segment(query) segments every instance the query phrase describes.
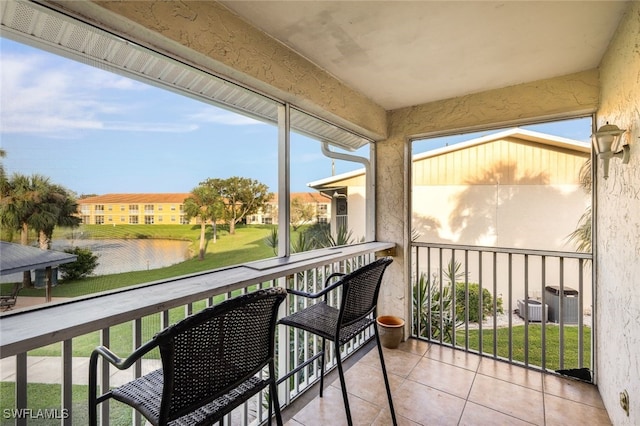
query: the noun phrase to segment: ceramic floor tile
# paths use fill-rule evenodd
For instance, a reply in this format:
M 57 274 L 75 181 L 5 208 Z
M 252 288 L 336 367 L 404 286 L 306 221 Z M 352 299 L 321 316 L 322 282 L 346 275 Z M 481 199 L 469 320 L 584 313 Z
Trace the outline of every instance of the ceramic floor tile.
M 408 380 L 412 380 L 431 387 L 454 395 L 463 398 L 467 398 L 471 389 L 476 373 L 472 371 L 429 358 L 423 358 L 416 366 L 408 377 Z
M 391 418 L 390 411 L 387 409 L 383 409 L 376 418 L 372 424 L 372 426 L 388 426 L 393 424 Z M 403 417 L 396 413 L 396 419 L 398 426 L 420 426 L 420 424 Z
M 461 350 L 457 350 L 443 346 L 432 344 L 429 349 L 425 354 L 426 357 L 468 369 L 474 371 L 476 371 L 480 363 L 481 357 L 477 355 L 465 352 Z
M 387 372 L 403 377 L 406 377 L 422 358 L 422 356 L 397 349 L 385 349 L 383 351 Z M 380 362 L 377 348 L 373 348 L 370 352 L 359 361 L 367 364 L 380 367 Z
M 388 408 L 388 402 L 383 375 L 379 365 L 358 363 L 350 368 L 345 372 L 345 377 L 348 393 L 356 396 L 381 408 Z M 389 373 L 388 377 L 392 394 L 403 382 L 404 378 Z M 338 378 L 331 383 L 331 386 L 340 389 L 340 380 Z
M 409 339 L 401 343 L 398 347 L 399 350 L 412 353 L 418 355 L 422 356 L 429 350 L 430 344 L 426 342 L 416 339 Z
M 504 362 L 486 358 L 481 360 L 478 370 L 478 373 L 530 388 L 538 391 L 542 391 L 543 383 L 543 374 L 539 372 L 513 365 Z
M 465 400 L 407 379 L 393 396 L 394 400 L 394 405 L 397 414 L 421 425 L 435 425 L 444 426 L 457 424 L 461 416 L 465 404 Z
M 440 425 L 510 425 L 611 425 L 610 421 L 596 387 L 587 383 L 534 371 L 450 348 L 417 341 L 402 342 L 398 349 L 384 349 L 398 424 L 402 426 Z M 375 346 L 345 373 L 354 422 L 359 425 L 387 426 L 391 424 L 390 415 L 377 350 Z M 296 414 L 287 426 L 345 425 L 346 420 L 339 382 L 335 380 L 330 384 L 326 384 L 325 398 L 316 398 Z
M 585 382 L 552 375 L 545 375 L 544 380 L 544 389 L 545 393 L 600 408 L 604 409 L 604 405 L 598 391 L 596 386 Z
M 522 420 L 474 403 L 470 402 L 467 402 L 462 417 L 458 426 L 482 426 L 486 425 L 497 426 L 527 426 L 532 424 Z
M 605 426 L 612 424 L 605 409 L 596 407 L 565 399 L 549 394 L 544 394 L 545 410 L 545 418 L 547 426 L 583 425 L 592 425 Z
M 337 388 L 330 386 L 324 390 L 323 398 L 316 398 L 293 416 L 293 420 L 305 426 L 324 426 L 329 425 L 336 426 L 347 425 L 347 420 L 341 391 Z M 380 412 L 378 407 L 359 398 L 354 395 L 350 395 L 349 402 L 354 425 L 371 425 Z
M 509 383 L 498 379 L 478 374 L 475 379 L 469 397 L 469 401 L 476 403 L 503 413 L 520 419 L 524 419 L 529 422 L 540 425 L 544 425 L 543 397 L 542 393 L 522 386 Z

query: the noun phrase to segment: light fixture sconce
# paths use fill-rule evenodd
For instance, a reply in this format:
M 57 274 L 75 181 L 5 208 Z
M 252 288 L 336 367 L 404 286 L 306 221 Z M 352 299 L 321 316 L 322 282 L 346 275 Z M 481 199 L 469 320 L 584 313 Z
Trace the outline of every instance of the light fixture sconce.
M 630 149 L 628 145 L 619 146 L 619 141 L 620 137 L 626 130 L 620 129 L 615 125 L 607 123 L 592 135 L 594 146 L 596 151 L 597 157 L 603 161 L 604 173 L 604 179 L 607 179 L 609 175 L 609 162 L 611 158 L 619 158 L 622 160 L 622 164 L 626 164 L 629 162 L 630 154 Z M 612 151 L 613 147 L 622 148 L 615 153 Z

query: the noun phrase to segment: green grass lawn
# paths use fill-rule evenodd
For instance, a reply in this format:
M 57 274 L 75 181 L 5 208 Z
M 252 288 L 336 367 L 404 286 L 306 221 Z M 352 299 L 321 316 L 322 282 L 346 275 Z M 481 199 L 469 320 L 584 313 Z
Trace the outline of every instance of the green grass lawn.
M 29 402 L 29 407 L 35 415 L 38 410 L 57 410 L 58 416 L 63 415 L 60 408 L 61 394 L 61 386 L 56 384 L 40 384 L 28 383 L 27 388 L 27 398 Z M 72 385 L 72 394 L 73 425 L 88 425 L 88 386 L 82 385 Z M 111 400 L 110 405 L 110 418 L 109 425 L 114 426 L 130 426 L 132 422 L 132 409 L 122 404 Z M 15 407 L 15 384 L 10 382 L 0 382 L 0 399 L 2 408 Z M 48 426 L 61 423 L 59 419 L 32 418 L 27 421 L 30 426 Z M 15 425 L 14 419 L 6 417 L 4 411 L 0 417 L 0 426 Z
M 555 370 L 560 369 L 560 327 L 553 324 L 547 324 L 545 329 L 546 347 L 545 363 L 548 370 Z M 564 369 L 579 368 L 578 359 L 578 326 L 564 326 Z M 528 361 L 529 365 L 542 366 L 542 326 L 538 324 L 530 324 L 528 328 L 528 338 L 529 342 Z M 521 362 L 525 362 L 525 325 L 513 326 L 512 341 L 512 355 L 513 359 Z M 497 355 L 504 358 L 509 358 L 509 328 L 497 328 Z M 590 327 L 584 327 L 583 356 L 585 369 L 590 367 L 591 341 L 591 331 Z M 492 329 L 484 329 L 482 337 L 483 353 L 493 355 L 493 347 L 494 335 Z M 469 348 L 477 351 L 479 347 L 479 330 L 469 330 Z M 456 334 L 456 345 L 465 346 L 465 330 L 458 330 Z

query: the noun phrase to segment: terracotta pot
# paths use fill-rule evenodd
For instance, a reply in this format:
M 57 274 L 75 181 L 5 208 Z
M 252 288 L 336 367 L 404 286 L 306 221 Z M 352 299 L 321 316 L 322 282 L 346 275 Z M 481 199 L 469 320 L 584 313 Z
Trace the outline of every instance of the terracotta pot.
M 397 348 L 403 338 L 405 321 L 399 317 L 391 316 L 379 316 L 376 320 L 380 339 L 382 346 L 392 349 Z

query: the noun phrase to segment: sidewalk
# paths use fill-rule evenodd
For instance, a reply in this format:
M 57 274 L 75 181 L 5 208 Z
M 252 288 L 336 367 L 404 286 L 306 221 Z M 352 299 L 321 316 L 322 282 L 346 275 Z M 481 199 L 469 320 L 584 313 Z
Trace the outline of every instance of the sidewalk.
M 27 377 L 29 383 L 59 384 L 62 383 L 62 361 L 60 357 L 27 356 Z M 89 357 L 74 357 L 72 360 L 72 383 L 80 385 L 88 385 L 89 361 Z M 9 357 L 4 359 L 0 360 L 0 382 L 15 382 L 16 366 L 15 357 Z M 129 381 L 133 380 L 133 366 L 125 371 L 120 371 L 111 365 L 110 372 L 110 386 L 119 386 Z M 160 360 L 142 360 L 142 372 L 145 374 L 158 368 L 162 365 Z

